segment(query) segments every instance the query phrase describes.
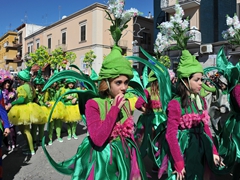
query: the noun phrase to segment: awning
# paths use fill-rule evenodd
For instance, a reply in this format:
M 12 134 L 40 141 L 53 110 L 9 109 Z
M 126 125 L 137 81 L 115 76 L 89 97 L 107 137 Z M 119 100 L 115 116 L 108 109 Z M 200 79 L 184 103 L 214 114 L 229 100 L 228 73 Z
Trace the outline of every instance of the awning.
M 37 65 L 33 65 L 31 69 L 32 72 L 35 72 L 39 70 L 41 68 Z M 42 71 L 45 71 L 46 67 L 50 65 L 51 64 L 45 64 L 47 65 L 43 66 Z

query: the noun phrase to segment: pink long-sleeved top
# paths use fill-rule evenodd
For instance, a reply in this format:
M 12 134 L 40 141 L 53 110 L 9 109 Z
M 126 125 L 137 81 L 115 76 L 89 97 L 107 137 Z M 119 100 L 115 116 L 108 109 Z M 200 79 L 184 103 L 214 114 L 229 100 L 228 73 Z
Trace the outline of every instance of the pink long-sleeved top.
M 96 146 L 101 147 L 109 138 L 116 123 L 116 121 L 118 114 L 120 110 L 117 106 L 111 106 L 110 110 L 109 111 L 106 115 L 105 120 L 102 120 L 100 114 L 100 110 L 98 105 L 97 102 L 91 99 L 92 100 L 88 100 L 85 106 L 86 108 L 85 112 L 87 121 L 87 125 L 89 134 L 91 138 L 91 139 Z
M 136 102 L 135 104 L 135 108 L 141 111 L 142 111 L 142 107 L 146 107 L 144 108 L 149 109 L 157 110 L 157 111 L 162 107 L 161 103 L 159 99 L 151 99 L 149 91 L 146 89 L 145 88 L 144 92 L 148 101 L 148 102 L 147 104 L 141 96 L 140 96 Z
M 180 173 L 184 167 L 184 160 L 183 155 L 180 149 L 180 147 L 178 143 L 177 134 L 179 129 L 183 129 L 182 120 L 181 108 L 179 102 L 176 100 L 171 100 L 168 105 L 167 111 L 168 115 L 167 123 L 166 138 L 167 141 L 170 149 L 170 151 L 174 161 L 174 166 L 176 170 L 176 171 Z M 204 123 L 204 131 L 212 140 L 212 136 L 208 125 L 206 124 L 208 123 Z M 218 154 L 218 153 L 215 146 L 213 146 L 213 154 Z M 187 128 L 186 126 L 185 130 Z
M 237 84 L 234 88 L 232 92 L 233 98 L 234 98 L 236 103 L 238 106 L 239 109 L 240 107 L 240 84 Z

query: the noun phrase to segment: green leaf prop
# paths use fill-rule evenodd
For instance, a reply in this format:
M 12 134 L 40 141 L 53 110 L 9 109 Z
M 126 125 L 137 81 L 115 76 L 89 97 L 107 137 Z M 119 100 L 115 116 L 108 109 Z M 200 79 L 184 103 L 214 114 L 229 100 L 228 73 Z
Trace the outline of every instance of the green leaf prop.
M 170 101 L 172 97 L 171 88 L 171 83 L 170 76 L 168 70 L 164 65 L 159 62 L 142 48 L 141 46 L 140 48 L 141 52 L 149 59 L 155 63 L 155 64 L 161 68 L 161 70 L 160 71 L 157 67 L 157 71 L 159 71 L 160 76 L 155 75 L 159 80 L 159 90 L 162 90 L 158 93 L 160 93 L 160 96 L 162 104 L 163 110 L 165 111 L 167 107 L 168 102 Z M 154 73 L 156 74 L 156 72 L 154 69 Z
M 142 77 L 143 83 L 143 87 L 146 88 L 148 84 L 148 66 L 145 66 L 143 70 Z
M 60 81 L 58 80 L 69 79 L 73 79 L 84 82 L 85 83 L 89 85 L 90 89 L 91 90 L 97 94 L 98 92 L 98 91 L 94 82 L 89 80 L 90 78 L 88 79 L 87 80 L 85 75 L 81 75 L 81 74 L 75 71 L 71 70 L 65 70 L 63 71 L 62 71 L 58 73 L 53 75 L 48 81 L 45 85 L 42 91 L 44 91 L 48 88 L 55 82 Z
M 152 64 L 148 61 L 139 57 L 133 56 L 127 56 L 126 58 L 130 60 L 135 60 L 140 62 L 144 64 L 150 68 L 152 70 L 153 70 L 157 78 L 159 85 L 159 89 L 161 90 L 160 94 L 160 98 L 162 103 L 162 107 L 164 111 L 166 110 L 168 101 L 171 99 L 171 85 L 169 89 L 169 90 L 166 89 L 166 87 L 168 87 L 166 79 L 164 73 L 159 68 Z M 168 73 L 169 80 L 170 82 L 170 78 Z M 165 91 L 170 91 L 170 94 L 169 92 L 165 92 Z M 154 59 L 152 56 L 151 59 Z M 159 62 L 156 63 L 160 64 Z M 166 69 L 165 66 L 164 68 Z
M 147 102 L 147 100 L 146 96 L 144 92 L 144 89 L 141 82 L 138 72 L 134 69 L 132 69 L 133 71 L 133 75 L 134 75 L 132 79 L 130 80 L 129 84 L 130 88 L 127 89 L 127 92 L 130 92 L 138 96 L 140 96 L 145 100 L 143 101 Z

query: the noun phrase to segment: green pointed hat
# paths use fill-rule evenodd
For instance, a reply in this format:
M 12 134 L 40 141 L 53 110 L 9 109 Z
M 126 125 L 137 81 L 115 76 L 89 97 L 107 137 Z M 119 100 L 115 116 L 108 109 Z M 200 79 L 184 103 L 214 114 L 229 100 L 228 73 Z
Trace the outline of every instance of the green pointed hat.
M 29 82 L 31 78 L 30 71 L 31 71 L 31 67 L 27 67 L 26 69 L 19 72 L 18 75 L 19 78 L 24 81 Z
M 66 79 L 65 83 L 67 84 L 71 83 L 75 84 L 76 82 L 76 80 L 71 78 L 72 79 Z
M 36 84 L 42 85 L 45 84 L 45 81 L 43 77 L 42 76 L 41 67 L 38 71 L 37 77 L 35 79 L 34 77 L 33 83 Z
M 119 47 L 115 45 L 112 49 L 109 55 L 106 56 L 101 67 L 98 80 L 101 80 L 111 78 L 115 78 L 121 75 L 125 75 L 129 77 L 130 80 L 133 76 L 132 68 L 130 63 L 127 59 L 122 56 L 122 49 Z
M 183 50 L 182 52 L 182 56 L 181 56 L 179 64 L 177 70 L 177 74 L 178 78 L 182 79 L 182 78 L 186 77 L 186 78 L 190 76 L 191 74 L 198 73 L 203 73 L 203 68 L 201 64 L 197 61 L 195 56 L 192 56 L 188 50 Z

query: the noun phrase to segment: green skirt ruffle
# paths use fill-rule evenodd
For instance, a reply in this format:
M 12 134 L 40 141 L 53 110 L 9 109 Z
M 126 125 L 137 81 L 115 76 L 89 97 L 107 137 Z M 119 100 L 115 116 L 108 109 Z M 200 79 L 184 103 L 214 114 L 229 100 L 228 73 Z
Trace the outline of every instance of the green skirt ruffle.
M 130 151 L 135 150 L 136 152 L 138 167 L 140 171 L 141 177 L 142 180 L 147 179 L 145 169 L 141 158 L 137 148 L 133 141 L 130 139 L 125 139 L 127 145 L 124 149 L 122 142 L 119 140 L 115 140 L 101 148 L 94 147 L 89 137 L 86 137 L 78 148 L 77 153 L 70 159 L 57 164 L 48 153 L 45 146 L 43 146 L 44 151 L 49 161 L 54 168 L 61 173 L 73 176 L 72 177 L 72 180 L 86 180 L 89 176 L 92 169 L 94 168 L 94 178 L 104 180 L 126 180 L 130 178 L 131 164 Z
M 220 138 L 219 154 L 223 156 L 224 158 L 224 163 L 230 167 L 233 167 L 235 163 L 236 162 L 240 163 L 240 114 L 235 113 L 235 114 L 230 115 L 228 119 L 223 127 L 222 131 L 220 135 Z
M 216 167 L 214 163 L 213 156 L 213 142 L 209 137 L 204 131 L 202 124 L 198 126 L 190 129 L 183 130 L 179 130 L 177 136 L 181 151 L 184 156 L 185 169 L 186 171 L 185 180 L 203 180 L 204 174 L 204 170 L 206 163 L 212 172 L 213 171 L 216 174 L 225 174 L 229 172 L 229 170 L 222 167 Z M 159 171 L 164 171 L 164 168 L 167 172 L 169 180 L 175 180 L 177 175 L 172 173 L 175 171 L 173 158 L 172 158 L 168 144 L 165 137 L 166 131 L 164 130 L 157 135 L 151 143 L 151 148 L 148 152 L 149 157 L 151 158 L 160 169 Z

